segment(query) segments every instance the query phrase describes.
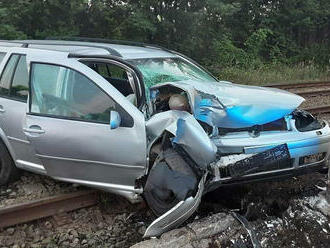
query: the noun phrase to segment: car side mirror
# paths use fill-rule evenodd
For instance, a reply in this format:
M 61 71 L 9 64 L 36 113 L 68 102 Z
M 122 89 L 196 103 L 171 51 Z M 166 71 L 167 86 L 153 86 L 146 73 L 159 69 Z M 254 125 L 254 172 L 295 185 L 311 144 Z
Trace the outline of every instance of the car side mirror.
M 115 129 L 119 127 L 121 123 L 121 118 L 118 112 L 116 111 L 110 111 L 110 129 Z

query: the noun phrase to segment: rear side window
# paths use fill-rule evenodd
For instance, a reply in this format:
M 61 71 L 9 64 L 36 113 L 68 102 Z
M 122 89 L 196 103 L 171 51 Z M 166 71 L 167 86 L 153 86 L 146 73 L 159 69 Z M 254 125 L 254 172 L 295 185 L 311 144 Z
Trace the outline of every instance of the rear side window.
M 23 55 L 13 54 L 10 58 L 6 65 L 4 70 L 1 76 L 0 83 L 0 95 L 18 100 L 25 101 L 27 100 L 28 92 L 28 85 L 29 77 L 27 68 L 26 57 L 27 56 Z
M 72 69 L 60 66 L 47 64 L 38 64 L 36 63 L 32 65 L 31 73 L 31 112 L 38 114 L 55 117 L 88 121 L 109 124 L 110 120 L 110 111 L 113 110 L 120 112 L 120 107 L 103 91 L 92 81 L 82 74 Z M 122 120 L 122 126 L 133 126 L 133 119 L 127 114 L 121 114 Z
M 9 92 L 10 86 L 17 63 L 19 59 L 20 55 L 12 55 L 6 65 L 1 76 L 0 83 L 0 95 L 3 96 L 9 96 Z
M 0 52 L 0 63 L 1 63 L 6 54 L 7 53 L 4 53 Z
M 26 60 L 26 56 L 21 56 L 17 65 L 15 72 L 10 90 L 10 96 L 17 99 L 23 100 L 27 100 L 28 93 L 29 87 L 28 89 L 28 84 L 29 78 L 28 73 Z

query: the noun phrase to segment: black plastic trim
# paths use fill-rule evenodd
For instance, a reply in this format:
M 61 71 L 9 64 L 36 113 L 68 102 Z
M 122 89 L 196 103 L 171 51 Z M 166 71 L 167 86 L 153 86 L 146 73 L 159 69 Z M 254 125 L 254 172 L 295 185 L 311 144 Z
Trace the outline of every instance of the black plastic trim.
M 21 40 L 23 41 L 6 41 L 10 43 L 23 44 L 20 46 L 25 48 L 29 47 L 31 45 L 36 45 L 55 46 L 76 46 L 87 47 L 98 48 L 103 49 L 110 53 L 111 55 L 119 57 L 122 57 L 122 55 L 116 50 L 112 48 L 103 46 L 101 45 L 82 44 L 76 43 L 71 44 L 59 43 L 47 43 L 37 42 L 32 41 L 32 42 Z M 37 47 L 36 49 L 38 49 Z
M 265 173 L 261 173 L 256 175 L 246 177 L 236 178 L 229 179 L 228 181 L 218 181 L 211 184 L 207 185 L 205 192 L 209 192 L 219 188 L 227 186 L 240 185 L 248 183 L 259 182 L 270 181 L 274 181 L 282 179 L 286 179 L 291 177 L 318 172 L 322 172 L 328 169 L 326 161 L 321 161 L 310 165 L 307 165 L 290 169 L 284 169 L 284 170 Z

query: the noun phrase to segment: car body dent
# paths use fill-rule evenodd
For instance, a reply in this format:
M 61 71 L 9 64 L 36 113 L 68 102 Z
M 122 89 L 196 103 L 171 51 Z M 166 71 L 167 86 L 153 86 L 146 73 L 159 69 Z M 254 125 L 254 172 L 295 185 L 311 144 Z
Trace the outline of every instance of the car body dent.
M 150 88 L 151 101 L 155 100 L 159 92 L 158 90 L 163 87 L 174 87 L 180 89 L 186 93 L 191 109 L 191 113 L 184 111 L 170 110 L 154 114 L 146 123 L 146 130 L 151 144 L 166 131 L 173 135 L 171 141 L 173 146 L 178 145 L 183 148 L 196 164 L 205 172 L 211 174 L 210 179 L 206 183 L 204 178 L 200 181 L 198 191 L 195 197 L 189 197 L 155 220 L 147 229 L 145 237 L 157 236 L 168 230 L 177 226 L 189 217 L 199 205 L 199 196 L 218 187 L 223 183 L 234 181 L 236 177 L 223 177 L 219 171 L 230 164 L 243 163 L 244 158 L 247 162 L 250 156 L 263 156 L 268 157 L 278 145 L 286 146 L 287 156 L 286 164 L 291 168 L 271 169 L 270 171 L 256 172 L 239 175 L 236 179 L 248 179 L 256 176 L 282 172 L 285 173 L 290 170 L 304 169 L 305 165 L 300 165 L 299 157 L 323 152 L 327 154 L 323 160 L 315 164 L 321 164 L 329 157 L 330 130 L 326 122 L 320 130 L 301 132 L 295 127 L 295 121 L 292 117 L 292 113 L 303 102 L 304 98 L 282 90 L 272 89 L 261 87 L 237 85 L 227 82 L 200 82 L 190 80 L 170 83 L 163 83 Z M 286 130 L 262 131 L 255 137 L 248 132 L 233 132 L 222 136 L 213 131 L 207 134 L 200 122 L 206 123 L 215 130 L 219 128 L 239 128 L 270 123 L 283 117 L 286 124 Z M 224 166 L 219 157 L 229 161 L 232 156 L 237 158 Z M 280 160 L 274 156 L 276 162 Z M 323 135 L 318 135 L 318 131 Z
M 187 93 L 195 118 L 212 126 L 227 128 L 235 128 L 250 127 L 256 125 L 260 125 L 274 121 L 283 117 L 289 114 L 297 108 L 305 99 L 287 91 L 276 89 L 263 87 L 234 84 L 226 81 L 212 82 L 203 82 L 190 80 L 173 82 L 156 85 L 150 89 L 152 93 L 149 95 L 154 95 L 153 91 L 156 91 L 159 87 L 173 86 L 183 90 Z
M 159 113 L 153 116 L 147 121 L 146 126 L 147 134 L 150 139 L 153 140 L 157 138 L 167 131 L 173 135 L 172 143 L 176 144 L 181 146 L 185 151 L 193 160 L 197 164 L 202 168 L 206 168 L 216 157 L 217 148 L 215 145 L 198 122 L 192 115 L 187 112 L 174 110 L 170 110 L 168 111 Z

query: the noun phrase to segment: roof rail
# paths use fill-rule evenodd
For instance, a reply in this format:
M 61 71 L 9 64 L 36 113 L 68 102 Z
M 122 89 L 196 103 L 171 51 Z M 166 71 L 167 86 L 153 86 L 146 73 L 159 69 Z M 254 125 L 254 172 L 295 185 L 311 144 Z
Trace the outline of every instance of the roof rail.
M 160 45 L 155 45 L 142 42 L 129 41 L 123 40 L 115 40 L 102 38 L 98 38 L 80 37 L 75 37 L 65 36 L 63 37 L 47 37 L 46 40 L 61 40 L 72 41 L 91 42 L 96 42 L 112 44 L 124 45 L 137 46 L 144 47 L 148 47 L 164 50 L 168 51 L 167 50 L 169 49 L 159 46 Z
M 71 44 L 63 43 L 50 43 L 52 42 L 46 43 L 35 41 L 23 41 L 25 40 L 19 41 L 20 40 L 12 41 L 9 40 L 5 42 L 22 44 L 22 47 L 27 48 L 29 47 L 29 45 L 46 45 L 70 46 L 78 46 L 85 47 L 98 48 L 106 50 L 111 55 L 119 57 L 123 57 L 122 56 L 119 52 L 112 48 L 100 45 L 81 44 L 75 43 Z

